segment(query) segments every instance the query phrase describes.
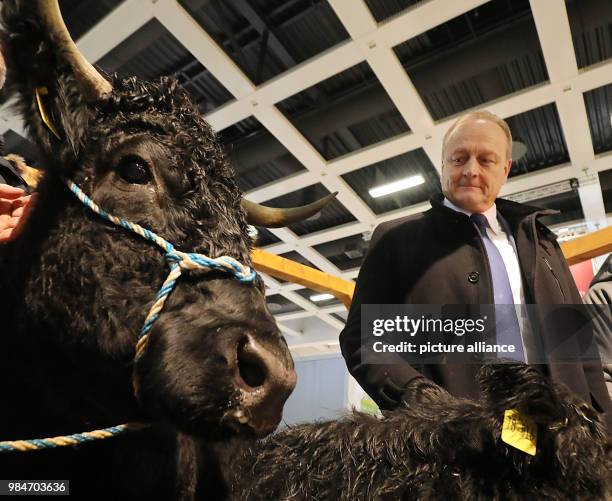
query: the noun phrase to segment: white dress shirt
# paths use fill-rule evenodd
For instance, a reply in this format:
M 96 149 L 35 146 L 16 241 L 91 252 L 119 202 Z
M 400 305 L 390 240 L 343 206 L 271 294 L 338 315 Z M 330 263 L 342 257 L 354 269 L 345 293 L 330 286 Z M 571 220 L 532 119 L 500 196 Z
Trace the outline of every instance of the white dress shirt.
M 499 251 L 502 257 L 510 282 L 514 303 L 517 305 L 522 305 L 526 304 L 523 286 L 521 269 L 515 245 L 514 238 L 511 234 L 506 234 L 498 220 L 495 202 L 488 210 L 482 213 L 488 221 L 487 234 Z M 523 342 L 525 355 L 529 360 L 529 352 L 535 349 L 531 342 L 525 342 L 529 336 L 529 325 L 527 319 L 526 312 L 522 307 L 517 306 L 517 313 L 521 335 Z M 458 212 L 464 213 L 469 217 L 472 213 L 457 206 L 452 202 L 444 197 L 444 205 Z

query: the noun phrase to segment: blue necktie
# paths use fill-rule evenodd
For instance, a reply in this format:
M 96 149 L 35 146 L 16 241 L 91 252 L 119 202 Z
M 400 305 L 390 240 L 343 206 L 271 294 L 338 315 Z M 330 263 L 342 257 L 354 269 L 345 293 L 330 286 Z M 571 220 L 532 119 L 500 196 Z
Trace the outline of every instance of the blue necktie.
M 488 221 L 483 214 L 475 213 L 470 218 L 477 227 L 484 243 L 490 267 L 493 285 L 494 301 L 495 305 L 514 305 L 514 300 L 508 274 L 502 257 L 499 251 L 487 234 Z M 515 353 L 500 353 L 500 358 L 509 358 L 525 362 L 525 358 L 517 315 L 514 306 L 495 307 L 496 327 L 496 344 L 515 345 Z

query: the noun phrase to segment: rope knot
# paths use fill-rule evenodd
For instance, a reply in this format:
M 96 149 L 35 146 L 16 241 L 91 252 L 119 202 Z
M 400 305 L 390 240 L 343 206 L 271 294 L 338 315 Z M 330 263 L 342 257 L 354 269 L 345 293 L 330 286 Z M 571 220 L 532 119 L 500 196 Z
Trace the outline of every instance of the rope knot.
M 178 263 L 179 265 L 182 260 L 181 252 L 176 250 L 173 247 L 173 249 L 165 253 L 165 258 L 170 264 L 174 263 Z

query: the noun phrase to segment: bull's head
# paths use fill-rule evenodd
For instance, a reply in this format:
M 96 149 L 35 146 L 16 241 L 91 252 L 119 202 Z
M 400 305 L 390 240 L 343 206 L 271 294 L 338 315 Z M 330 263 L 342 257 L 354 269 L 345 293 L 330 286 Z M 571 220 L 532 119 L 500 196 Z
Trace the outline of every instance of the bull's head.
M 215 136 L 186 92 L 170 77 L 151 83 L 132 78 L 104 77 L 85 60 L 68 34 L 55 0 L 20 1 L 4 1 L 3 14 L 9 37 L 7 47 L 27 129 L 40 148 L 47 173 L 40 186 L 38 203 L 12 254 L 19 257 L 15 274 L 26 277 L 23 296 L 30 306 L 26 317 L 19 320 L 37 340 L 75 368 L 89 375 L 98 407 L 121 406 L 116 419 L 128 419 L 138 413 L 133 397 L 126 393 L 138 331 L 168 270 L 160 250 L 122 229 L 103 222 L 77 201 L 60 182 L 60 175 L 72 179 L 106 211 L 156 232 L 183 251 L 204 253 L 210 256 L 228 255 L 249 266 L 251 244 L 246 221 L 269 226 L 285 225 L 316 213 L 326 201 L 284 212 L 244 203 L 234 179 L 234 174 Z M 222 272 L 194 273 L 182 277 L 151 332 L 146 352 L 133 369 L 139 382 L 139 406 L 151 417 L 169 421 L 192 434 L 223 436 L 223 430 L 244 429 L 262 435 L 274 430 L 280 419 L 283 405 L 297 380 L 288 348 L 265 304 L 262 283 L 241 284 Z M 110 392 L 101 388 L 110 384 L 117 390 Z

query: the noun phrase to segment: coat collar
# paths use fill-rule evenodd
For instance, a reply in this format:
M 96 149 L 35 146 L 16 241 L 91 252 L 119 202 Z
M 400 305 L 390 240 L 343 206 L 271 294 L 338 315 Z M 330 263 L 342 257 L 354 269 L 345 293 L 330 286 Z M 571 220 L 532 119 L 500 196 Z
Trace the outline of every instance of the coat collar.
M 495 202 L 498 212 L 503 216 L 510 226 L 513 233 L 523 221 L 529 218 L 537 218 L 545 216 L 559 214 L 560 211 L 552 209 L 544 209 L 499 198 Z M 443 211 L 448 214 L 453 214 L 463 217 L 468 217 L 463 214 L 457 212 L 443 204 L 444 197 L 440 192 L 431 197 L 430 202 L 434 211 Z

